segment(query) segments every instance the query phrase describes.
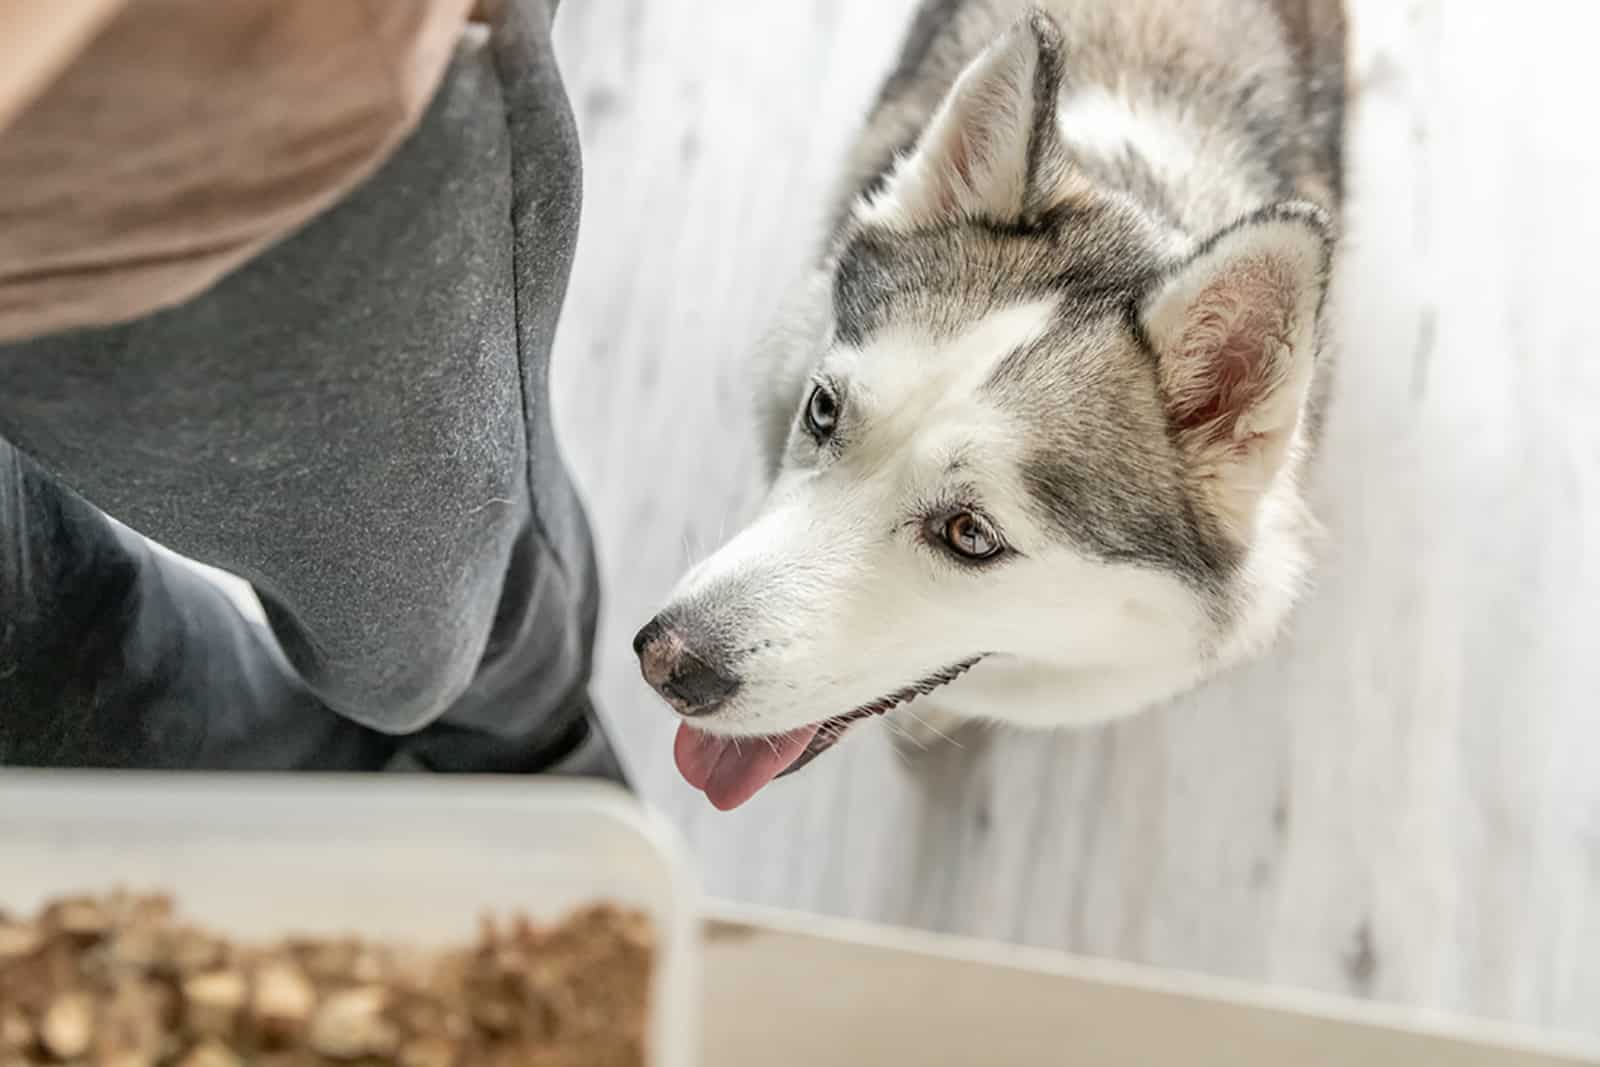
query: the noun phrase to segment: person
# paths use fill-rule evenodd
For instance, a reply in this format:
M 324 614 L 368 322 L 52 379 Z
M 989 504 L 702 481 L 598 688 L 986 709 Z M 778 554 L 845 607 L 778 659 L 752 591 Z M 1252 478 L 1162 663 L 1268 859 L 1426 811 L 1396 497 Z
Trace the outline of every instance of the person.
M 234 770 L 380 770 L 624 776 L 587 694 L 599 594 L 590 532 L 552 431 L 546 370 L 578 232 L 581 159 L 572 116 L 550 47 L 556 0 L 387 0 L 382 4 L 327 4 L 322 0 L 18 0 L 0 21 L 0 177 L 0 765 Z M 216 585 L 145 539 L 248 580 L 269 624 L 249 622 Z

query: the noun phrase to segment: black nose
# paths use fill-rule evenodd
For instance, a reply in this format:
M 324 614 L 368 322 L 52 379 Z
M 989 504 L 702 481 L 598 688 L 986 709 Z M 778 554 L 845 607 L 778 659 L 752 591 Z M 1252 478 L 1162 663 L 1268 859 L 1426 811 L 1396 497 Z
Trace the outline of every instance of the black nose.
M 679 713 L 686 716 L 708 715 L 726 702 L 739 689 L 739 682 L 721 673 L 688 647 L 679 633 L 658 616 L 639 631 L 633 643 L 645 680 Z
M 637 656 L 642 656 L 646 646 L 664 636 L 667 628 L 659 615 L 651 620 L 636 633 L 632 644 L 633 650 Z

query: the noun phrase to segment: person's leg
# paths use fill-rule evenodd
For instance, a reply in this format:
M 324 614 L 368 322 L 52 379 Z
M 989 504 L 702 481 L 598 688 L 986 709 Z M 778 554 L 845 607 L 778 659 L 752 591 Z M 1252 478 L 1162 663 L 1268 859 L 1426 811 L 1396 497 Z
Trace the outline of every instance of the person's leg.
M 501 617 L 476 680 L 443 720 L 407 746 L 424 764 L 443 770 L 532 770 L 624 780 L 624 773 L 585 694 L 598 609 L 596 571 L 585 513 L 560 458 L 549 410 L 548 363 L 577 240 L 581 197 L 581 158 L 576 127 L 551 46 L 550 27 L 558 0 L 519 0 L 505 5 L 491 45 L 503 93 L 510 155 L 512 246 L 515 268 L 516 326 L 532 506 L 530 530 L 519 540 L 507 570 Z M 557 710 L 548 703 L 554 693 L 544 680 L 574 673 L 581 680 Z M 539 558 L 546 551 L 564 563 L 554 568 Z M 550 618 L 570 618 L 568 628 L 551 627 Z
M 549 57 L 547 0 L 509 3 L 493 50 L 466 42 L 422 125 L 377 175 L 326 215 L 191 303 L 117 329 L 75 333 L 0 349 L 0 433 L 94 504 L 180 552 L 248 578 L 258 591 L 283 650 L 310 692 L 341 715 L 388 734 L 409 734 L 446 720 L 412 742 L 422 764 L 446 770 L 525 770 L 563 761 L 549 747 L 581 738 L 596 587 L 586 526 L 551 435 L 545 388 L 549 344 L 570 266 L 578 212 L 578 159 L 567 102 Z M 224 686 L 195 701 L 195 714 L 230 721 L 232 693 Z M 212 658 L 218 639 L 191 630 L 184 655 Z M 528 79 L 502 89 L 502 76 Z
M 267 635 L 246 621 L 220 592 L 188 568 L 152 552 L 143 540 L 117 527 L 0 439 L 0 765 L 177 768 L 379 768 L 390 758 L 396 742 L 331 714 L 297 681 Z M 226 701 L 226 716 L 206 712 L 217 701 Z

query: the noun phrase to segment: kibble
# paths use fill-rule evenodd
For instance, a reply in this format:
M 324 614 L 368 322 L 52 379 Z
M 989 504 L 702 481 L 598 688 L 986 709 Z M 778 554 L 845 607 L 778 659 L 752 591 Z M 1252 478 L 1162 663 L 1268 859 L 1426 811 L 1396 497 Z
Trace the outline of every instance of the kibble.
M 299 939 L 265 947 L 242 945 L 179 921 L 167 899 L 117 893 L 104 898 L 76 897 L 53 902 L 31 921 L 0 913 L 0 1067 L 369 1067 L 520 1067 L 530 1064 L 642 1067 L 645 1058 L 649 979 L 653 962 L 653 932 L 644 916 L 606 905 L 587 908 L 559 925 L 544 928 L 520 919 L 503 926 L 487 921 L 475 947 L 428 951 L 342 939 Z
M 256 1025 L 276 1041 L 291 1041 L 309 1022 L 316 1005 L 316 991 L 309 979 L 292 963 L 280 959 L 265 963 L 257 972 L 255 978 L 255 992 L 251 1009 Z
M 313 1051 L 331 1059 L 352 1060 L 367 1057 L 387 1057 L 393 1054 L 399 1042 L 398 1032 L 383 1016 L 389 1000 L 387 991 L 377 986 L 339 991 L 326 998 L 317 1010 L 310 1027 L 308 1042 Z
M 0 1008 L 0 1052 L 20 1052 L 31 1045 L 34 1040 L 34 1028 L 17 1008 Z
M 95 1000 L 86 992 L 69 992 L 52 999 L 39 1028 L 41 1043 L 50 1054 L 59 1060 L 72 1060 L 86 1053 L 93 1042 Z
M 227 1038 L 232 1032 L 247 996 L 247 983 L 243 973 L 235 971 L 215 971 L 198 975 L 185 981 L 182 987 L 189 1027 L 195 1033 Z
M 103 906 L 90 898 L 74 898 L 61 901 L 55 905 L 50 918 L 58 929 L 68 934 L 90 937 L 104 933 L 111 926 L 111 917 Z
M 0 961 L 31 955 L 43 942 L 43 935 L 35 925 L 0 921 Z
M 405 1044 L 400 1050 L 398 1058 L 399 1067 L 455 1067 L 456 1048 L 454 1043 L 442 1037 L 424 1037 L 415 1039 Z

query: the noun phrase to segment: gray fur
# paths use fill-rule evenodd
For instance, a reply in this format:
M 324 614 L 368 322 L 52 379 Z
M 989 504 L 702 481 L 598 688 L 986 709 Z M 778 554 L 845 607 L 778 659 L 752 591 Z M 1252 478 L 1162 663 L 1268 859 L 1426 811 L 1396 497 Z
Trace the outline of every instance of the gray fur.
M 964 66 L 1033 8 L 1047 12 L 1062 29 L 1067 77 L 1073 85 L 1119 86 L 1176 104 L 1217 135 L 1242 164 L 1236 180 L 1253 183 L 1262 202 L 1298 197 L 1335 210 L 1340 192 L 1345 81 L 1344 0 L 1045 0 L 926 0 L 915 18 L 897 67 L 890 76 L 851 156 L 836 200 L 838 225 L 842 225 L 850 202 L 879 184 L 895 158 L 913 144 Z M 1235 217 L 1203 219 L 1190 212 L 1186 221 L 1200 232 L 1216 229 Z M 1201 205 L 1209 198 L 1202 194 L 1174 198 Z

